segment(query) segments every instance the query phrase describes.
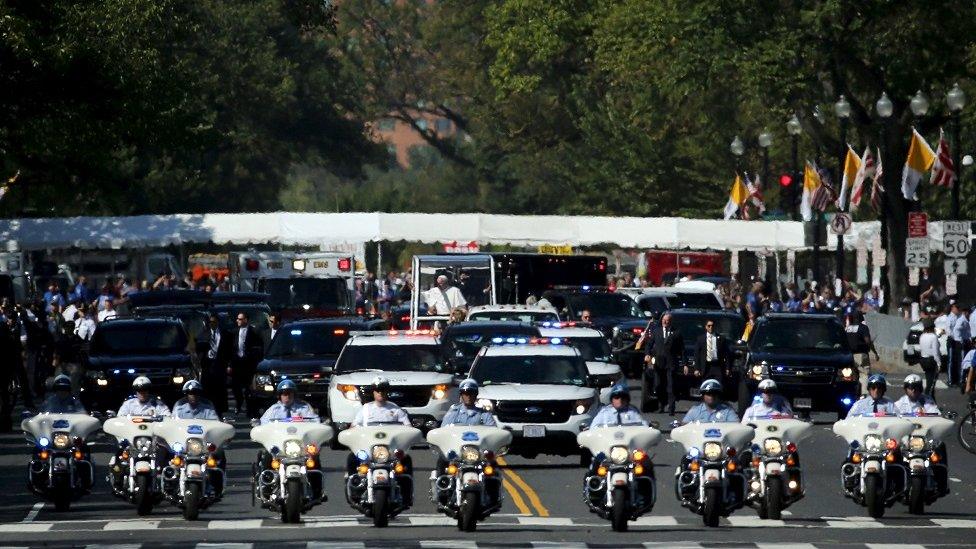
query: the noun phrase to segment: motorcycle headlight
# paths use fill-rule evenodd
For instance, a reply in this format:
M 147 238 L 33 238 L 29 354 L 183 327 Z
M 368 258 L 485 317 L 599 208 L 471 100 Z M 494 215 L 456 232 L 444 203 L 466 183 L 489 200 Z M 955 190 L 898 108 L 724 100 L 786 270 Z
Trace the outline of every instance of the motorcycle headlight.
M 615 464 L 623 464 L 628 460 L 629 456 L 629 452 L 628 448 L 621 446 L 616 446 L 611 448 L 609 456 L 611 461 Z
M 768 438 L 764 440 L 763 446 L 765 454 L 772 456 L 779 456 L 782 452 L 782 443 L 780 439 L 776 438 Z
M 461 447 L 461 459 L 466 463 L 472 464 L 477 463 L 480 459 L 480 453 L 478 447 L 470 445 L 466 445 Z
M 576 401 L 575 411 L 577 415 L 585 414 L 589 410 L 593 403 L 594 399 L 590 398 L 588 399 L 581 399 Z
M 357 402 L 360 401 L 360 395 L 358 389 L 355 385 L 341 384 L 337 386 L 338 391 L 348 400 Z
M 377 445 L 372 447 L 372 461 L 376 463 L 381 464 L 385 463 L 389 460 L 390 454 L 389 447 L 384 445 Z
M 191 438 L 186 440 L 186 454 L 189 456 L 201 456 L 204 452 L 204 445 L 201 439 L 195 438 Z
M 53 447 L 57 449 L 65 449 L 69 446 L 70 442 L 70 437 L 65 433 L 55 433 L 53 436 Z
M 923 437 L 917 436 L 911 436 L 909 442 L 909 447 L 912 452 L 919 452 L 923 451 L 926 447 L 926 443 Z
M 722 454 L 722 447 L 720 443 L 714 442 L 705 442 L 703 449 L 703 454 L 706 460 L 711 461 L 718 461 Z
M 142 452 L 148 452 L 152 445 L 152 440 L 148 437 L 137 437 L 134 442 L 137 451 Z
M 880 435 L 874 434 L 870 434 L 864 437 L 864 448 L 866 452 L 871 453 L 876 453 L 881 451 L 882 447 L 882 439 Z
M 301 441 L 292 439 L 285 441 L 283 446 L 283 450 L 286 457 L 299 457 L 302 453 L 302 445 Z
M 448 386 L 444 384 L 436 385 L 432 388 L 431 395 L 434 400 L 441 400 L 447 397 Z
M 491 412 L 493 410 L 494 404 L 491 400 L 487 399 L 478 399 L 476 405 L 480 407 L 487 411 Z

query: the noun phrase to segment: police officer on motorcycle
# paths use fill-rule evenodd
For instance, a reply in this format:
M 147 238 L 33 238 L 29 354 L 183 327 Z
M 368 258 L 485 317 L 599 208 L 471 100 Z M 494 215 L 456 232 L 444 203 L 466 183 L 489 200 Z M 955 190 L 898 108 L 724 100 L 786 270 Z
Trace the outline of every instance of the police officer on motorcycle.
M 923 392 L 923 379 L 917 374 L 910 374 L 904 378 L 903 386 L 905 393 L 899 400 L 894 403 L 895 410 L 900 415 L 933 414 L 939 414 L 940 410 L 934 399 Z
M 460 402 L 451 406 L 442 421 L 442 426 L 455 425 L 481 425 L 492 426 L 496 425 L 493 415 L 488 411 L 476 405 L 479 389 L 478 383 L 472 379 L 465 379 L 459 386 Z
M 620 425 L 627 426 L 639 425 L 644 426 L 648 425 L 637 408 L 630 404 L 630 397 L 629 388 L 623 380 L 612 387 L 610 393 L 611 403 L 602 407 L 592 421 L 591 428 Z
M 886 415 L 896 415 L 896 410 L 893 402 L 884 396 L 887 389 L 887 382 L 885 377 L 880 374 L 874 374 L 869 377 L 868 384 L 868 395 L 855 402 L 850 409 L 848 413 L 847 418 L 855 417 L 868 414 L 882 413 Z
M 79 399 L 72 394 L 72 388 L 70 378 L 62 373 L 54 379 L 52 386 L 53 393 L 48 396 L 41 407 L 41 412 L 65 414 L 79 413 L 83 414 L 87 412 Z
M 759 383 L 758 387 L 760 394 L 756 398 L 751 406 L 743 413 L 742 423 L 747 423 L 752 420 L 767 418 L 775 415 L 792 417 L 793 412 L 788 402 L 785 398 L 778 394 L 778 388 L 775 382 L 771 379 L 765 379 Z
M 154 395 L 150 395 L 150 391 L 152 384 L 150 379 L 144 376 L 139 376 L 132 382 L 132 387 L 135 392 L 135 396 L 132 396 L 124 402 L 119 409 L 117 415 L 121 417 L 124 416 L 161 416 L 165 417 L 171 415 L 169 407 L 160 399 Z
M 707 379 L 700 386 L 702 402 L 689 410 L 682 420 L 682 424 L 693 422 L 738 422 L 739 418 L 734 408 L 722 400 L 723 387 L 721 383 L 714 379 Z
M 289 420 L 294 417 L 319 420 L 318 414 L 308 403 L 295 397 L 296 385 L 292 380 L 286 379 L 279 382 L 276 387 L 279 400 L 265 411 L 259 421 L 263 425 L 276 421 Z M 265 449 L 259 451 L 253 471 L 255 478 L 262 471 L 270 468 L 272 456 Z M 309 479 L 313 493 L 320 494 L 324 502 L 327 499 L 320 484 L 320 475 L 310 475 Z M 320 461 L 316 461 L 316 468 L 321 467 Z
M 218 420 L 220 419 L 212 402 L 202 396 L 203 392 L 202 384 L 196 380 L 191 380 L 184 383 L 182 390 L 184 397 L 175 403 L 173 410 L 173 416 L 180 419 L 195 419 Z

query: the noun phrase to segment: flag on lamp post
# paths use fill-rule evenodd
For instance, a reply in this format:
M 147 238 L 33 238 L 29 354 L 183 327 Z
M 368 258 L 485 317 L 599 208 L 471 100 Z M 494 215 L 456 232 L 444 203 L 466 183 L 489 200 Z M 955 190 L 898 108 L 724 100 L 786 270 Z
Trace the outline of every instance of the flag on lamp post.
M 859 167 L 854 179 L 851 192 L 850 205 L 850 210 L 854 210 L 859 207 L 863 197 L 865 187 L 865 183 L 868 178 L 874 176 L 876 169 L 874 156 L 867 146 L 861 158 Z
M 903 196 L 908 200 L 917 200 L 916 190 L 923 174 L 931 169 L 935 161 L 935 153 L 921 135 L 913 128 L 911 141 L 902 176 L 902 188 Z
M 871 204 L 876 213 L 880 213 L 882 210 L 882 194 L 886 191 L 882 185 L 883 168 L 880 150 L 878 150 L 877 161 L 877 166 L 872 181 Z
M 748 193 L 748 203 L 755 207 L 760 217 L 765 213 L 766 208 L 761 190 L 760 178 L 757 174 L 754 182 L 752 182 L 746 173 L 746 180 L 745 182 Z
M 811 208 L 821 212 L 825 212 L 830 204 L 836 202 L 837 198 L 837 193 L 833 186 L 830 184 L 829 177 L 825 170 L 819 170 L 820 181 L 820 185 L 813 194 L 811 204 Z
M 733 218 L 736 214 L 740 212 L 749 196 L 748 191 L 738 173 L 737 173 L 731 189 L 729 199 L 725 208 L 724 215 L 724 219 L 728 220 Z
M 937 186 L 950 187 L 954 184 L 956 177 L 955 169 L 949 147 L 948 141 L 945 137 L 944 133 L 940 128 L 940 139 L 937 148 L 937 152 L 936 159 L 932 168 L 931 183 Z
M 804 167 L 803 185 L 801 199 L 800 210 L 803 221 L 811 221 L 813 218 L 813 210 L 812 206 L 814 194 L 821 184 L 820 176 L 815 166 L 807 160 Z
M 841 184 L 840 193 L 836 204 L 839 211 L 845 211 L 847 207 L 848 191 L 853 185 L 861 166 L 861 161 L 849 144 L 845 158 L 844 167 Z

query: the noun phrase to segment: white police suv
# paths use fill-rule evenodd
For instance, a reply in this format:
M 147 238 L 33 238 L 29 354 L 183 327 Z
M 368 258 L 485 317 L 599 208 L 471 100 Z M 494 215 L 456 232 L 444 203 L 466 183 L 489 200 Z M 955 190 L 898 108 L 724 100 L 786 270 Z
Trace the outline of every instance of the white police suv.
M 553 307 L 530 306 L 513 304 L 500 304 L 498 305 L 487 305 L 471 307 L 468 311 L 466 321 L 513 321 L 533 323 L 538 322 L 559 322 L 559 315 Z
M 624 375 L 619 365 L 613 362 L 611 348 L 603 333 L 598 330 L 571 322 L 560 323 L 548 323 L 540 325 L 540 335 L 545 338 L 552 338 L 561 339 L 577 348 L 584 360 L 590 377 L 590 385 L 598 390 L 601 404 L 610 404 L 610 388 L 619 381 L 623 379 Z
M 581 454 L 575 437 L 588 427 L 599 407 L 596 389 L 588 385 L 588 372 L 582 356 L 576 348 L 565 344 L 558 338 L 499 338 L 493 344 L 483 348 L 474 361 L 469 375 L 480 384 L 479 405 L 491 411 L 499 427 L 511 431 L 514 437 L 510 452 L 531 458 L 541 453 L 566 456 Z
M 437 336 L 426 330 L 415 331 L 354 332 L 343 348 L 335 364 L 330 382 L 328 398 L 330 419 L 337 430 L 347 429 L 363 404 L 373 399 L 370 387 L 374 378 L 380 373 L 390 380 L 391 388 L 388 398 L 406 411 L 415 427 L 425 430 L 438 427 L 448 409 L 458 398 L 453 376 L 443 354 L 443 349 Z

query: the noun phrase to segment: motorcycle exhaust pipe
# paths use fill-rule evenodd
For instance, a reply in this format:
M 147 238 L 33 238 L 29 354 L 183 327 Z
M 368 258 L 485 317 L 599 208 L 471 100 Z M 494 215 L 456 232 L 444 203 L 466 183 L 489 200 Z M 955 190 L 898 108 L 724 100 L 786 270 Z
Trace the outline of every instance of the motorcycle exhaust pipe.
M 446 475 L 442 475 L 436 479 L 436 485 L 437 489 L 442 491 L 451 489 L 453 485 L 453 477 Z
M 592 493 L 599 492 L 603 491 L 606 486 L 606 480 L 602 477 L 596 476 L 592 476 L 588 478 L 586 484 L 587 490 Z
M 365 490 L 368 484 L 368 480 L 365 476 L 356 474 L 348 478 L 348 485 L 351 489 L 358 490 Z
M 696 475 L 688 471 L 684 471 L 679 475 L 678 479 L 678 483 L 682 489 L 687 489 L 697 485 Z
M 842 465 L 842 475 L 848 479 L 859 475 L 858 468 L 854 464 L 849 463 Z
M 277 485 L 278 481 L 278 477 L 277 473 L 272 470 L 263 470 L 259 476 L 259 482 L 262 487 L 265 487 L 273 485 Z

